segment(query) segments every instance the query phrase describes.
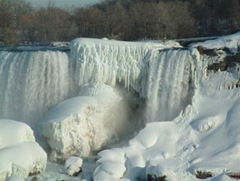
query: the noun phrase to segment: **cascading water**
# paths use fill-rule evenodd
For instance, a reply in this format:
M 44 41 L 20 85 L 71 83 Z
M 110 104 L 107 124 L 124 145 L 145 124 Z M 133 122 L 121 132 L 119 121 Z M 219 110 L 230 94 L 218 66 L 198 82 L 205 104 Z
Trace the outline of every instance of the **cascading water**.
M 192 77 L 191 68 L 191 64 L 194 60 L 191 54 L 188 50 L 164 50 L 160 51 L 154 52 L 149 60 L 149 66 L 146 96 L 147 100 L 146 118 L 148 122 L 157 121 L 166 121 L 171 120 L 179 114 L 182 109 L 190 103 L 191 99 L 191 81 Z
M 36 122 L 52 107 L 58 103 L 70 97 L 77 95 L 80 87 L 84 84 L 95 82 L 102 82 L 114 86 L 121 81 L 125 89 L 137 92 L 141 98 L 146 100 L 146 122 L 170 120 L 177 116 L 180 112 L 191 101 L 191 89 L 190 85 L 193 61 L 195 61 L 189 50 L 180 49 L 176 50 L 164 49 L 166 46 L 156 44 L 140 43 L 135 43 L 86 39 L 82 39 L 71 42 L 70 52 L 50 51 L 28 51 L 16 52 L 0 51 L 0 118 L 7 118 L 27 122 L 32 128 L 36 128 Z
M 134 44 L 130 46 L 125 42 L 114 42 L 114 46 L 107 41 L 99 43 L 95 40 L 90 42 L 80 38 L 79 41 L 74 42 L 72 46 L 73 58 L 76 63 L 76 79 L 79 85 L 89 82 L 103 82 L 115 86 L 117 82 L 124 82 L 125 87 L 128 89 L 132 89 L 137 92 L 138 92 L 141 97 L 147 100 L 147 105 L 145 115 L 145 122 L 171 120 L 175 117 L 190 103 L 192 95 L 191 95 L 192 68 L 194 65 L 195 58 L 192 56 L 191 51 L 182 49 L 167 49 L 165 50 L 158 47 L 149 47 L 144 44 Z
M 66 53 L 57 51 L 31 51 L 15 52 L 1 51 L 0 54 L 0 118 L 7 118 L 27 122 L 34 128 L 37 120 L 39 120 L 49 109 L 51 107 L 64 100 L 72 94 L 72 82 L 70 73 L 68 56 Z

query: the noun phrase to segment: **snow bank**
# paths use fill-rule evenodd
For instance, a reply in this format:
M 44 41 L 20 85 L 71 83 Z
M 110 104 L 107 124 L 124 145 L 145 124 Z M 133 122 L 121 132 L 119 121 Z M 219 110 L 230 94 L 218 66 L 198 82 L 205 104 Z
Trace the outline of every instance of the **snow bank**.
M 30 174 L 36 174 L 41 172 L 45 170 L 47 159 L 47 155 L 35 140 L 34 135 L 33 137 L 33 132 L 30 127 L 25 124 L 16 121 L 8 120 L 0 120 L 0 180 L 4 180 L 8 179 L 13 180 L 19 177 L 21 179 L 25 178 Z
M 125 178 L 130 180 L 143 179 L 146 177 L 145 168 L 149 168 L 147 170 L 149 173 L 153 171 L 150 165 L 157 163 L 164 168 L 168 169 L 168 167 L 175 166 L 176 163 L 174 158 L 178 151 L 177 147 L 177 143 L 179 140 L 179 130 L 174 122 L 158 122 L 153 123 L 149 123 L 134 139 L 130 140 L 128 147 L 103 151 L 98 155 L 101 157 L 98 161 L 98 166 L 94 174 L 94 180 L 109 180 L 112 178 L 116 179 L 121 180 L 121 178 Z M 169 162 L 165 161 L 168 160 Z
M 12 175 L 18 175 L 22 178 L 26 178 L 29 174 L 37 174 L 45 170 L 46 166 L 47 155 L 46 154 L 40 146 L 35 142 L 27 142 L 29 143 L 24 143 L 14 146 L 5 148 L 0 150 L 0 180 L 3 180 Z
M 11 120 L 1 119 L 0 120 L 0 149 L 7 147 L 16 145 L 21 143 L 28 142 L 34 142 L 35 140 L 33 133 L 33 132 L 29 126 L 23 123 Z
M 118 111 L 122 109 L 120 103 L 121 99 L 110 86 L 95 84 L 90 88 L 83 88 L 83 92 L 88 89 L 91 96 L 80 96 L 69 99 L 57 105 L 41 120 L 41 131 L 44 138 L 46 139 L 52 150 L 50 158 L 53 160 L 57 161 L 58 159 L 63 160 L 67 159 L 70 155 L 87 156 L 94 151 L 97 151 L 110 142 L 114 141 L 114 137 L 117 138 L 120 131 L 125 123 L 124 115 L 119 116 Z M 94 92 L 101 87 L 102 89 L 99 94 Z
M 186 180 L 198 180 L 195 176 L 197 171 L 206 172 L 210 172 L 213 176 L 212 180 L 218 179 L 220 174 L 226 174 L 230 172 L 240 172 L 239 167 L 240 157 L 238 153 L 240 142 L 239 132 L 240 128 L 239 121 L 240 99 L 238 95 L 239 89 L 230 90 L 231 97 L 225 95 L 230 93 L 223 90 L 219 95 L 212 97 L 204 95 L 198 91 L 194 97 L 193 106 L 189 106 L 185 113 L 176 118 L 173 122 L 160 122 L 150 123 L 133 139 L 129 141 L 129 146 L 122 148 L 117 148 L 103 151 L 99 153 L 100 158 L 94 174 L 94 180 L 109 180 L 113 179 L 121 181 L 122 178 L 131 180 L 142 179 L 147 179 L 147 177 L 158 178 L 164 178 L 171 181 Z
M 206 97 L 200 94 L 198 96 L 199 101 L 197 107 L 199 113 L 194 117 L 190 124 L 192 125 L 193 129 L 198 131 L 197 135 L 199 140 L 196 142 L 197 148 L 189 157 L 191 165 L 190 170 L 193 172 L 199 170 L 204 171 L 208 171 L 212 172 L 214 176 L 218 175 L 222 173 L 231 172 L 239 172 L 239 166 L 240 156 L 238 153 L 240 146 L 240 138 L 239 133 L 240 127 L 239 123 L 240 113 L 240 106 L 239 89 L 234 90 L 236 91 L 231 91 L 233 94 L 232 98 L 229 98 L 229 93 L 223 92 L 220 97 L 219 95 L 212 97 Z
M 240 32 L 230 35 L 226 36 L 223 36 L 218 38 L 214 40 L 210 40 L 200 43 L 193 44 L 192 47 L 196 47 L 201 46 L 207 49 L 220 49 L 227 48 L 233 51 L 233 52 L 237 52 L 239 50 L 240 42 Z

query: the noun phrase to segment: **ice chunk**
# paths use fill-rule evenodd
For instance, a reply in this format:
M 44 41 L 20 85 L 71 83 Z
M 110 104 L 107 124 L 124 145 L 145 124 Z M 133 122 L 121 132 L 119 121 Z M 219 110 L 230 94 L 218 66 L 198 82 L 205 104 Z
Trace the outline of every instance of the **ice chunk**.
M 65 168 L 68 174 L 68 175 L 72 176 L 78 174 L 80 171 L 82 166 L 83 160 L 81 158 L 74 156 L 72 156 L 68 158 L 65 162 Z
M 16 175 L 20 177 L 21 178 L 25 178 L 30 174 L 37 174 L 45 170 L 46 167 L 47 157 L 46 153 L 43 150 L 36 142 L 26 142 L 28 143 L 24 143 L 10 147 L 0 149 L 0 180 L 4 180 L 11 176 L 12 175 Z
M 51 157 L 52 160 L 66 160 L 70 155 L 87 156 L 94 151 L 101 149 L 104 146 L 115 139 L 118 135 L 125 122 L 124 115 L 117 116 L 119 110 L 121 110 L 120 97 L 114 92 L 112 88 L 97 84 L 98 85 L 93 85 L 92 89 L 96 89 L 96 86 L 105 90 L 101 94 L 95 93 L 93 94 L 94 91 L 90 91 L 89 96 L 81 96 L 69 99 L 59 104 L 50 111 L 41 121 L 41 130 L 42 134 L 46 139 L 52 150 Z
M 25 142 L 34 142 L 35 140 L 33 133 L 33 132 L 29 126 L 23 123 L 16 121 L 4 119 L 0 119 L 0 149 L 18 144 Z

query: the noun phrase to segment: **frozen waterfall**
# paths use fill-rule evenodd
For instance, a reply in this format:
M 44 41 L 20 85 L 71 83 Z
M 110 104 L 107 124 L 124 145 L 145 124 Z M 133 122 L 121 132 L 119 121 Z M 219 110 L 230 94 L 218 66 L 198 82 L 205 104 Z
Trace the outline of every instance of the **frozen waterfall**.
M 15 52 L 1 51 L 0 54 L 0 117 L 28 122 L 33 128 L 36 123 L 36 121 L 40 119 L 50 108 L 59 102 L 64 100 L 72 94 L 71 88 L 72 89 L 68 55 L 66 53 L 57 51 L 31 51 Z
M 77 39 L 72 44 L 72 58 L 76 63 L 76 78 L 77 82 L 80 86 L 85 83 L 90 82 L 103 82 L 114 86 L 118 83 L 124 82 L 122 83 L 128 90 L 131 89 L 139 93 L 141 97 L 147 100 L 146 117 L 146 122 L 157 121 L 171 120 L 175 117 L 191 102 L 193 81 L 194 77 L 193 70 L 195 58 L 189 50 L 168 48 L 169 47 L 162 47 L 146 44 L 148 43 L 135 43 L 93 40 L 85 39 Z
M 0 118 L 5 118 L 18 120 L 29 123 L 32 128 L 36 127 L 36 122 L 42 118 L 50 108 L 67 98 L 77 95 L 81 86 L 87 83 L 98 82 L 102 82 L 114 86 L 118 85 L 127 90 L 136 92 L 142 99 L 146 100 L 146 115 L 147 121 L 157 121 L 170 120 L 179 114 L 179 113 L 191 100 L 191 89 L 192 72 L 195 59 L 194 59 L 189 50 L 177 49 L 171 49 L 166 45 L 156 43 L 132 42 L 126 42 L 90 39 L 75 39 L 70 46 L 70 52 L 52 51 L 23 51 L 19 52 L 5 51 L 0 51 Z
M 147 106 L 146 113 L 147 121 L 151 122 L 154 121 L 166 121 L 171 120 L 179 114 L 181 110 L 190 103 L 192 95 L 191 96 L 192 88 L 192 64 L 191 64 L 194 60 L 191 54 L 188 50 L 173 50 L 169 49 L 169 50 L 158 51 L 153 54 L 149 60 L 148 78 L 146 95 L 147 101 Z

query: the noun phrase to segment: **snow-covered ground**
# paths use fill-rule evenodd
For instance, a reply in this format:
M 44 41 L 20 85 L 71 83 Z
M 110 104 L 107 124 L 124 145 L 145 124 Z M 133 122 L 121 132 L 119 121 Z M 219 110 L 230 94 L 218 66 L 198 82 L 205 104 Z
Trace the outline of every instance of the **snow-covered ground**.
M 29 174 L 37 174 L 44 171 L 46 167 L 47 159 L 47 155 L 44 151 L 35 140 L 33 132 L 29 126 L 23 123 L 11 120 L 0 119 L 0 180 L 17 179 L 23 179 L 29 176 Z
M 67 180 L 91 180 L 91 176 L 96 181 L 151 181 L 155 180 L 178 181 L 191 181 L 201 179 L 217 181 L 233 180 L 228 176 L 240 173 L 239 165 L 240 161 L 240 123 L 240 67 L 237 61 L 240 42 L 240 32 L 236 34 L 194 44 L 187 50 L 172 42 L 165 44 L 158 42 L 125 42 L 109 40 L 85 39 L 75 39 L 70 44 L 70 53 L 41 52 L 57 61 L 56 53 L 63 62 L 64 66 L 59 61 L 55 64 L 45 61 L 49 66 L 44 66 L 35 59 L 37 65 L 42 65 L 46 71 L 40 81 L 42 91 L 46 85 L 53 94 L 43 93 L 35 89 L 38 95 L 43 95 L 43 100 L 40 101 L 41 105 L 53 105 L 68 97 L 73 97 L 56 105 L 42 119 L 38 125 L 33 122 L 34 126 L 40 127 L 40 131 L 50 147 L 51 151 L 48 155 L 53 161 L 66 160 L 65 165 L 48 162 L 45 172 L 35 176 L 27 177 L 29 181 L 33 179 L 50 181 Z M 6 164 L 14 158 L 14 165 L 18 164 L 25 169 L 24 175 L 18 174 L 12 176 L 10 180 L 15 180 L 23 178 L 34 171 L 44 171 L 47 162 L 38 161 L 45 159 L 40 147 L 35 141 L 31 127 L 4 119 L 0 124 L 0 172 L 5 169 L 9 173 L 15 173 L 14 169 Z M 0 77 L 6 84 L 0 90 L 11 90 L 11 94 L 1 98 L 8 106 L 0 112 L 9 116 L 11 112 L 7 109 L 14 101 L 9 95 L 25 95 L 23 100 L 27 100 L 27 92 L 17 85 L 17 76 L 25 69 L 20 69 L 17 74 L 9 70 L 15 70 L 19 54 L 24 60 L 21 67 L 27 69 L 37 53 L 18 53 L 1 52 L 4 61 L 0 65 L 0 73 L 6 77 Z M 127 144 L 110 149 L 112 143 L 121 138 L 120 134 L 124 135 L 126 130 L 130 130 L 139 132 Z M 37 76 L 28 70 L 27 80 L 38 79 Z M 54 70 L 60 68 L 54 76 L 47 75 L 50 67 Z M 69 84 L 59 80 L 62 71 L 64 75 L 64 80 L 72 80 Z M 220 62 L 225 62 L 224 71 L 217 70 Z M 32 96 L 29 105 L 33 100 L 32 87 L 39 87 L 35 84 L 28 89 Z M 24 153 L 23 157 L 11 156 L 14 152 Z M 130 124 L 133 120 L 138 121 L 142 129 L 138 130 L 137 124 Z M 38 103 L 34 101 L 34 108 L 38 108 Z M 131 111 L 124 110 L 124 106 L 128 106 Z M 234 58 L 230 65 L 226 62 Z M 215 71 L 209 67 L 215 65 Z M 5 66 L 12 74 L 5 71 Z M 19 112 L 13 116 L 24 114 Z M 13 58 L 13 63 L 7 63 Z M 74 97 L 68 92 L 74 92 Z M 216 51 L 209 53 L 209 49 Z M 121 94 L 115 90 L 122 90 Z M 16 87 L 14 91 L 9 88 Z M 18 110 L 17 105 L 13 110 Z M 38 151 L 42 153 L 35 155 Z M 24 163 L 22 159 L 28 160 Z M 49 99 L 46 104 L 46 97 Z M 231 56 L 229 60 L 225 58 Z M 11 128 L 15 128 L 7 132 Z

